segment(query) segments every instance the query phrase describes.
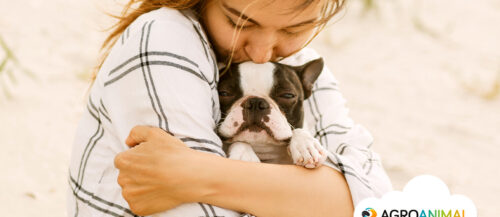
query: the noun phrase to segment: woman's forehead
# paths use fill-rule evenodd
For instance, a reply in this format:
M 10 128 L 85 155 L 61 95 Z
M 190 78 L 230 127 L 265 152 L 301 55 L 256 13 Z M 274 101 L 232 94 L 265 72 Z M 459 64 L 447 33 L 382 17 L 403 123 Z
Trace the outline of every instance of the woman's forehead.
M 283 24 L 290 25 L 298 24 L 320 18 L 321 6 L 322 0 L 243 0 L 219 0 L 220 6 L 226 11 L 236 16 L 243 15 L 242 18 L 250 17 L 250 21 L 254 21 L 261 25 L 272 23 L 276 24 L 282 22 Z

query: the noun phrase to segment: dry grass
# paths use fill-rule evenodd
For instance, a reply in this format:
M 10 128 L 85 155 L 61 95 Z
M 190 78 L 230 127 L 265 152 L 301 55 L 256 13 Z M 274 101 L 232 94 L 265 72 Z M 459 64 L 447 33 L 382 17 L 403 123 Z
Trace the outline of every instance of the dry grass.
M 500 68 L 497 73 L 495 78 L 490 87 L 485 90 L 484 88 L 479 89 L 478 85 L 470 85 L 462 81 L 462 85 L 469 91 L 480 96 L 482 98 L 486 100 L 495 100 L 499 95 L 500 97 Z
M 0 86 L 2 94 L 8 99 L 12 99 L 13 96 L 11 92 L 8 87 L 10 86 L 17 85 L 18 81 L 14 72 L 19 71 L 27 75 L 32 78 L 35 78 L 34 74 L 21 65 L 17 58 L 15 56 L 13 51 L 8 47 L 6 43 L 0 35 L 0 48 L 3 52 L 4 55 L 0 63 Z
M 497 78 L 491 89 L 487 92 L 482 94 L 482 97 L 488 100 L 492 100 L 499 96 L 500 94 L 500 70 L 497 76 Z

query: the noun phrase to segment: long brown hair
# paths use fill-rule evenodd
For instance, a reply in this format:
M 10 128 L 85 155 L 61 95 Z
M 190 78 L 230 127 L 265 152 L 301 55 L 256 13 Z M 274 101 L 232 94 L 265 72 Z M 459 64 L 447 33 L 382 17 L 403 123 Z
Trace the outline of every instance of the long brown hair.
M 97 65 L 94 69 L 92 75 L 92 81 L 94 81 L 105 59 L 108 55 L 112 47 L 120 36 L 130 24 L 134 21 L 141 15 L 160 8 L 162 7 L 166 7 L 179 10 L 187 9 L 191 9 L 199 16 L 204 8 L 206 2 L 211 0 L 130 0 L 125 6 L 120 16 L 110 15 L 119 20 L 112 28 L 112 30 L 101 46 L 101 55 Z M 325 0 L 327 1 L 321 12 L 322 16 L 318 23 L 318 27 L 316 32 L 312 38 L 305 45 L 309 44 L 312 39 L 323 29 L 330 19 L 340 11 L 345 6 L 345 0 Z M 305 8 L 315 0 L 303 0 L 305 1 L 296 8 L 298 10 Z M 230 63 L 230 57 L 229 59 L 228 66 Z

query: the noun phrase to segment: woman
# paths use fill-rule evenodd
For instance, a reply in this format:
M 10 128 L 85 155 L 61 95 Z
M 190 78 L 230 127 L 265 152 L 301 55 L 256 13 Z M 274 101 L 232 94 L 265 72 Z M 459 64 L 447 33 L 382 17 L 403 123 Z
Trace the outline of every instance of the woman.
M 68 206 L 69 216 L 122 216 L 145 215 L 161 212 L 160 216 L 239 216 L 236 211 L 261 216 L 352 216 L 353 206 L 362 199 L 372 196 L 380 196 L 392 187 L 380 163 L 378 156 L 369 149 L 373 138 L 364 128 L 353 123 L 349 117 L 335 80 L 328 69 L 324 69 L 316 83 L 311 96 L 304 105 L 305 115 L 309 115 L 315 135 L 329 151 L 326 166 L 311 170 L 293 165 L 278 165 L 243 162 L 226 159 L 221 147 L 221 142 L 214 130 L 220 118 L 217 89 L 218 71 L 216 58 L 223 63 L 250 61 L 257 63 L 280 60 L 286 64 L 299 65 L 319 56 L 313 51 L 303 47 L 317 34 L 330 18 L 342 8 L 343 0 L 258 0 L 254 1 L 234 0 L 185 0 L 181 1 L 161 0 L 131 0 L 125 11 L 136 3 L 140 4 L 138 9 L 125 14 L 104 45 L 109 47 L 89 95 L 88 105 L 78 129 L 73 149 L 69 180 L 71 186 Z

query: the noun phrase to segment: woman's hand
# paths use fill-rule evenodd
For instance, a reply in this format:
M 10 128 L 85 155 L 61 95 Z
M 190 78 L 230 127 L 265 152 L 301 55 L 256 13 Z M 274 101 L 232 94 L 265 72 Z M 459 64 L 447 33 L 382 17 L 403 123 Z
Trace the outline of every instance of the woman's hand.
M 238 161 L 224 158 L 211 154 L 196 151 L 186 147 L 184 143 L 158 128 L 140 126 L 133 128 L 126 142 L 132 148 L 117 155 L 115 159 L 115 165 L 120 171 L 118 178 L 118 182 L 122 188 L 122 194 L 134 213 L 143 216 L 171 209 L 183 203 L 198 202 L 207 203 L 232 210 L 249 213 L 260 216 L 351 216 L 354 210 L 350 193 L 346 180 L 340 172 L 328 167 L 322 167 L 312 170 L 293 165 L 281 165 Z
M 119 154 L 115 158 L 115 167 L 119 169 L 118 183 L 122 188 L 122 194 L 125 199 L 134 213 L 140 215 L 147 215 L 171 209 L 183 203 L 192 202 L 201 195 L 195 185 L 192 185 L 191 178 L 197 175 L 192 173 L 196 171 L 196 158 L 199 154 L 195 151 L 189 148 L 181 141 L 158 128 L 143 126 L 137 126 L 132 129 L 125 143 L 132 148 Z

